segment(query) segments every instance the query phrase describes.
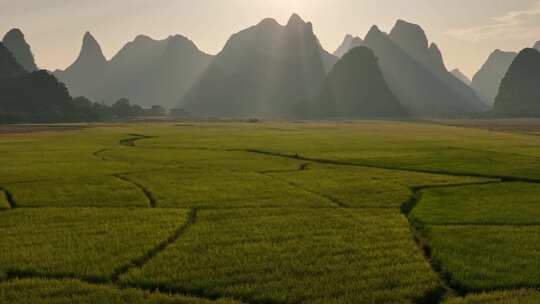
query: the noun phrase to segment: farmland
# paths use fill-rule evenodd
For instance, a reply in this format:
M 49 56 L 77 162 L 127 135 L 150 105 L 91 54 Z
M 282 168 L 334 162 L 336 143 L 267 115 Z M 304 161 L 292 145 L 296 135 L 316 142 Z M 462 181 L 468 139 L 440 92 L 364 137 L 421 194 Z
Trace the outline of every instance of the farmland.
M 0 294 L 0 303 L 272 303 L 536 303 L 540 301 L 540 165 L 540 139 L 535 132 L 538 122 L 499 122 L 495 128 L 486 122 L 447 121 L 443 122 L 345 121 L 329 123 L 279 122 L 170 122 L 28 128 L 11 132 L 7 126 L 0 136 Z

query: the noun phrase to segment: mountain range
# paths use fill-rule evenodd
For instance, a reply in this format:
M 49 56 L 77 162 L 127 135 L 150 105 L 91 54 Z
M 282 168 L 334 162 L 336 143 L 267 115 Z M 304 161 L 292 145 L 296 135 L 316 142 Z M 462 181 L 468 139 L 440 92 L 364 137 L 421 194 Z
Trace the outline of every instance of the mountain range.
M 488 104 L 493 104 L 503 78 L 517 55 L 515 52 L 506 52 L 496 49 L 489 57 L 485 63 L 481 68 L 474 76 L 472 80 L 471 86 L 484 101 Z
M 298 118 L 348 116 L 394 116 L 451 117 L 469 116 L 486 110 L 499 91 L 499 85 L 517 54 L 496 50 L 471 81 L 458 70 L 447 71 L 441 50 L 435 43 L 430 43 L 425 32 L 419 25 L 398 20 L 388 35 L 374 25 L 364 39 L 348 34 L 333 55 L 324 50 L 313 30 L 312 24 L 294 13 L 284 26 L 272 19 L 264 19 L 258 24 L 234 34 L 216 56 L 206 54 L 187 38 L 178 34 L 159 41 L 140 34 L 108 61 L 99 44 L 89 31 L 84 34 L 81 50 L 75 61 L 64 70 L 56 70 L 53 75 L 65 84 L 72 96 L 85 96 L 93 100 L 110 104 L 125 97 L 133 103 L 144 106 L 160 105 L 170 108 L 180 108 L 196 117 L 293 117 Z M 28 73 L 38 69 L 30 47 L 20 29 L 13 29 L 6 34 L 3 40 L 6 49 L 19 65 L 12 67 L 9 60 L 0 62 L 3 73 L 9 77 L 20 74 L 19 67 Z M 370 85 L 377 89 L 371 96 L 387 96 L 379 103 L 367 101 L 362 94 L 369 91 Z M 359 82 L 347 82 L 344 75 L 363 80 Z M 388 106 L 394 98 L 401 107 Z M 353 99 L 366 110 L 355 108 Z M 349 64 L 360 71 L 345 68 L 344 64 Z M 343 102 L 329 95 L 344 96 Z M 373 74 L 373 79 L 367 77 L 366 70 Z M 387 114 L 376 109 L 390 109 Z M 355 55 L 345 56 L 353 50 Z M 540 49 L 540 41 L 534 46 Z M 354 90 L 351 83 L 358 87 Z
M 376 26 L 372 27 L 364 40 L 364 45 L 372 49 L 379 60 L 384 77 L 392 91 L 412 115 L 417 116 L 445 117 L 469 115 L 484 109 L 483 105 L 471 88 L 467 86 L 446 70 L 440 51 L 435 44 L 428 45 L 428 41 L 424 32 L 419 26 L 399 20 L 389 34 L 384 33 Z
M 267 117 L 310 116 L 309 111 L 315 107 L 312 103 L 318 95 L 326 74 L 338 59 L 323 49 L 314 33 L 312 24 L 301 19 L 298 15 L 293 14 L 285 26 L 279 24 L 273 19 L 265 19 L 258 24 L 233 35 L 228 41 L 223 49 L 214 59 L 206 71 L 181 102 L 193 116 L 234 117 L 259 116 Z
M 471 85 L 478 95 L 480 97 L 489 105 L 493 105 L 494 102 L 499 90 L 502 80 L 506 74 L 510 66 L 518 54 L 517 52 L 506 52 L 497 49 L 489 56 L 487 60 L 478 72 L 474 75 Z M 534 48 L 540 51 L 540 40 L 534 46 Z
M 142 106 L 161 105 L 167 107 L 175 107 L 178 101 L 198 78 L 210 63 L 212 56 L 204 53 L 198 49 L 192 41 L 180 35 L 171 36 L 163 40 L 156 40 L 143 35 L 137 36 L 134 41 L 127 43 L 109 62 L 105 57 L 97 41 L 88 31 L 84 36 L 80 54 L 73 64 L 63 71 L 55 71 L 54 75 L 67 84 L 73 96 L 86 96 L 97 101 L 103 101 L 109 104 L 120 98 L 126 98 Z

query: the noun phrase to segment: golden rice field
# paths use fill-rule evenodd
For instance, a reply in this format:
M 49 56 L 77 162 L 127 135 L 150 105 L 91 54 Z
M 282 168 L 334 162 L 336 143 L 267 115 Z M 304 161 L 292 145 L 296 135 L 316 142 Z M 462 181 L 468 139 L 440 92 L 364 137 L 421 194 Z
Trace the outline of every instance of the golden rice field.
M 105 125 L 13 127 L 2 128 L 0 146 L 0 303 L 66 304 L 71 303 L 238 303 L 253 304 L 332 303 L 495 303 L 540 303 L 540 139 L 536 121 L 409 121 L 344 121 L 340 122 L 143 122 Z

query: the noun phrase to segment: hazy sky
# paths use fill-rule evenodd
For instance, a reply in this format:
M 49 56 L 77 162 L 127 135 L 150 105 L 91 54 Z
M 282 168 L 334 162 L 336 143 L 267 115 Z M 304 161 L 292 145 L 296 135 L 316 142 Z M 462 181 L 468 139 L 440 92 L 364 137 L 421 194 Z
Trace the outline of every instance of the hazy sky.
M 315 31 L 325 48 L 331 52 L 338 46 L 345 34 L 349 33 L 363 37 L 373 24 L 388 32 L 398 18 L 420 24 L 426 31 L 430 40 L 439 44 L 449 69 L 457 67 L 469 75 L 475 73 L 494 48 L 506 50 L 518 50 L 540 40 L 540 0 L 15 0 L 0 0 L 0 30 L 2 34 L 14 27 L 21 28 L 32 47 L 37 63 L 43 68 L 51 69 L 64 68 L 74 61 L 79 51 L 84 32 L 90 30 L 101 44 L 106 56 L 110 58 L 125 44 L 139 34 L 144 34 L 161 39 L 173 34 L 181 34 L 191 39 L 204 51 L 214 54 L 219 52 L 230 35 L 258 22 L 265 17 L 272 17 L 284 24 L 293 12 L 298 12 L 305 20 L 314 22 Z

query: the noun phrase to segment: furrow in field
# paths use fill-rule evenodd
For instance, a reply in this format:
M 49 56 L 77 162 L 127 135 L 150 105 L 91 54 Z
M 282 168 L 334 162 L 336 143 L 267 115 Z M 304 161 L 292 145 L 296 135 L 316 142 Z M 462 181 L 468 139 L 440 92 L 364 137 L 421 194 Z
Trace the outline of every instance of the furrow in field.
M 427 187 L 414 190 L 416 199 L 408 209 L 408 217 L 427 256 L 431 261 L 434 268 L 461 297 L 476 293 L 497 290 L 508 292 L 522 288 L 540 288 L 540 278 L 533 269 L 538 269 L 538 239 L 540 224 L 538 220 L 538 194 L 540 186 L 534 183 L 504 182 L 442 187 Z
M 186 222 L 180 227 L 170 236 L 165 240 L 149 251 L 143 256 L 134 260 L 129 264 L 121 268 L 114 273 L 112 277 L 112 282 L 118 283 L 123 275 L 127 274 L 131 270 L 134 268 L 142 268 L 146 264 L 153 258 L 172 244 L 191 226 L 194 225 L 197 219 L 197 209 L 191 209 L 190 213 L 188 214 Z
M 12 193 L 7 190 L 7 189 L 0 187 L 0 211 L 5 210 L 9 210 L 17 207 L 17 205 L 13 197 Z
M 106 157 L 102 156 L 102 152 L 103 153 L 107 151 L 109 150 L 107 149 L 101 149 L 101 150 L 94 152 L 93 155 L 94 156 L 99 159 L 103 161 L 107 161 L 108 159 Z
M 540 179 L 536 178 L 532 178 L 511 176 L 506 176 L 486 174 L 468 173 L 459 173 L 450 171 L 446 171 L 423 169 L 403 168 L 373 164 L 365 162 L 352 162 L 328 159 L 314 158 L 302 156 L 298 154 L 290 154 L 275 152 L 253 149 L 244 149 L 245 152 L 260 154 L 278 157 L 288 158 L 324 164 L 345 166 L 349 166 L 371 168 L 375 168 L 393 171 L 412 172 L 434 174 L 464 177 L 492 178 L 499 179 L 503 182 L 516 182 L 518 181 L 532 183 L 540 183 Z
M 16 278 L 0 283 L 0 302 L 16 304 L 23 303 L 38 303 L 42 304 L 53 303 L 102 303 L 119 304 L 124 303 L 155 304 L 174 303 L 197 304 L 241 304 L 241 302 L 228 298 L 219 298 L 213 299 L 178 293 L 161 293 L 154 290 L 148 291 L 135 288 L 125 288 L 121 286 L 104 283 L 97 283 L 89 282 L 75 278 L 30 277 L 25 278 Z M 70 298 L 65 298 L 67 294 Z
M 331 196 L 327 195 L 308 189 L 288 180 L 280 178 L 277 177 L 269 174 L 264 173 L 260 173 L 260 174 L 270 178 L 284 183 L 305 192 L 316 195 L 323 198 L 323 199 L 327 200 L 338 207 L 343 208 L 349 208 L 350 206 Z
M 441 188 L 451 188 L 469 186 L 499 184 L 503 181 L 496 181 L 474 182 L 457 184 L 443 185 L 429 185 L 414 187 L 410 187 L 412 194 L 411 198 L 402 205 L 401 211 L 408 220 L 415 240 L 418 246 L 424 254 L 424 256 L 431 266 L 434 272 L 438 274 L 441 284 L 445 290 L 445 294 L 438 297 L 427 298 L 418 303 L 442 303 L 445 298 L 453 297 L 457 296 L 458 292 L 452 288 L 448 276 L 441 272 L 440 266 L 435 262 L 432 256 L 432 249 L 419 230 L 418 223 L 411 219 L 410 215 L 413 209 L 419 204 L 422 199 L 422 193 L 424 190 Z
M 149 136 L 140 134 L 129 134 L 130 137 L 125 139 L 121 139 L 119 142 L 120 145 L 131 147 L 135 147 L 137 141 L 147 139 L 154 138 L 153 136 Z
M 418 205 L 422 198 L 422 192 L 429 189 L 452 188 L 462 187 L 469 186 L 474 186 L 496 184 L 500 184 L 505 182 L 501 180 L 494 180 L 492 181 L 483 181 L 462 183 L 443 185 L 427 185 L 415 187 L 410 187 L 412 194 L 410 200 L 403 204 L 401 209 L 404 215 L 409 216 L 410 212 Z
M 114 177 L 125 182 L 132 184 L 141 190 L 148 200 L 150 209 L 151 208 L 155 208 L 157 204 L 157 201 L 155 197 L 151 191 L 147 188 L 141 184 L 132 180 L 125 176 L 120 174 L 116 174 L 112 176 Z

